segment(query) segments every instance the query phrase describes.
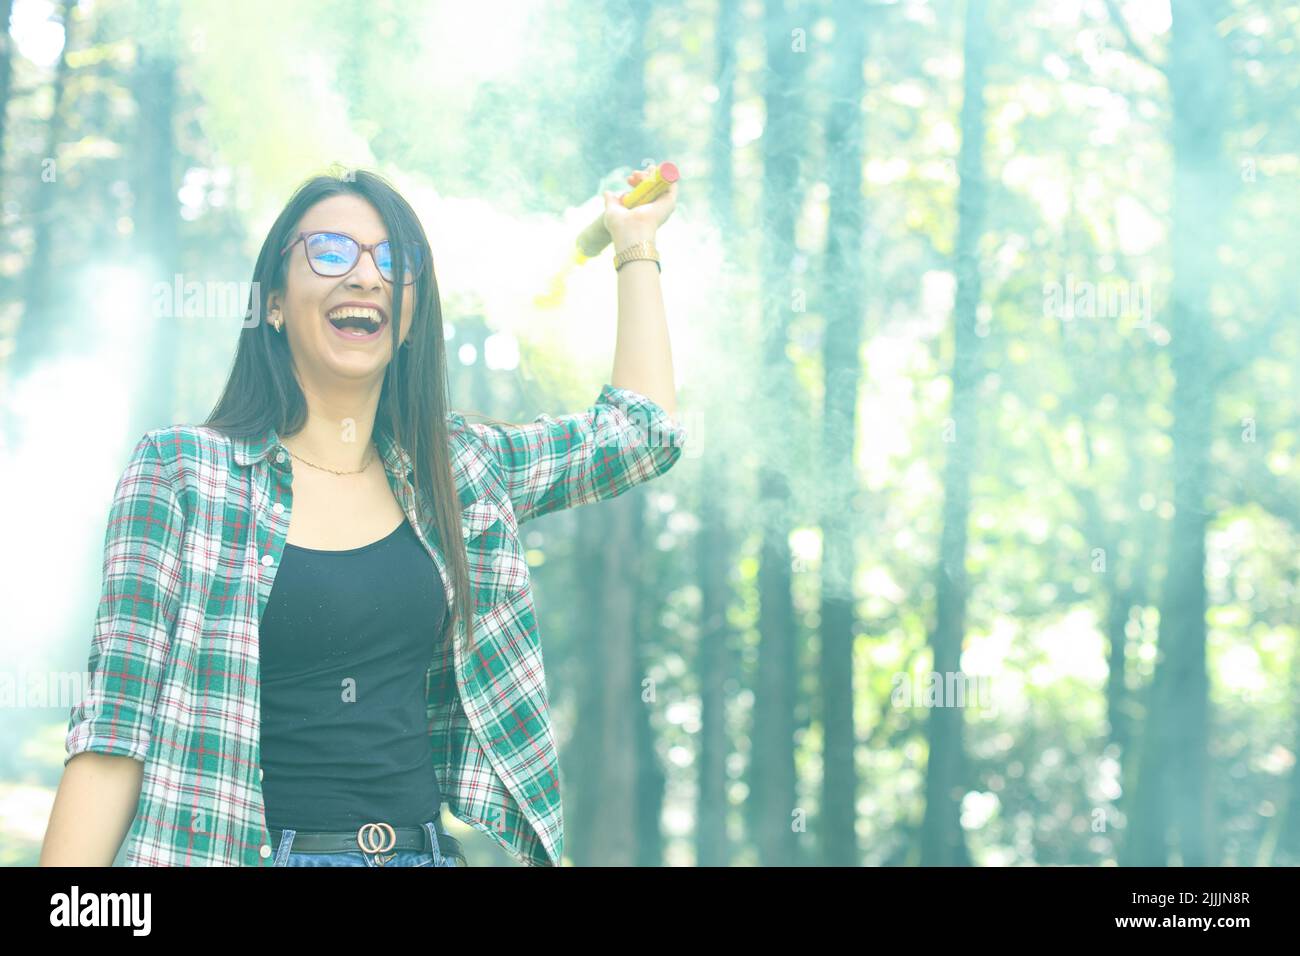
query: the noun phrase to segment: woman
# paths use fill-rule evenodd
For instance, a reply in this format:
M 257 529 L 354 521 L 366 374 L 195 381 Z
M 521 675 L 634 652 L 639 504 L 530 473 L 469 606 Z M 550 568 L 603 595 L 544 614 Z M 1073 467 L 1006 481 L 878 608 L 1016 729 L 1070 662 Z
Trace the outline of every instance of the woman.
M 464 865 L 458 845 L 441 829 L 440 803 L 527 865 L 559 865 L 563 850 L 558 768 L 531 588 L 518 525 L 537 516 L 613 496 L 667 471 L 680 456 L 685 431 L 674 421 L 673 372 L 652 236 L 675 207 L 676 186 L 654 202 L 628 210 L 607 192 L 605 218 L 618 258 L 618 328 L 613 377 L 588 411 L 524 424 L 476 423 L 449 409 L 441 308 L 429 243 L 411 207 L 380 177 L 361 171 L 343 178 L 317 177 L 301 186 L 271 228 L 255 266 L 253 289 L 267 290 L 265 323 L 256 291 L 225 390 L 204 425 L 153 429 L 138 442 L 115 493 L 106 535 L 103 586 L 90 653 L 91 686 L 69 720 L 65 768 L 42 852 L 42 865 L 109 865 L 128 827 L 126 865 Z

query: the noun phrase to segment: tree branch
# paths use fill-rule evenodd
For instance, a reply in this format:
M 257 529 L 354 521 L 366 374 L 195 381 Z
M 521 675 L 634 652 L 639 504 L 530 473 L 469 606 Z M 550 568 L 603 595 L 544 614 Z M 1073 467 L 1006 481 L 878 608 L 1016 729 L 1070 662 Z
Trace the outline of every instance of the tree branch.
M 1120 33 L 1130 55 L 1141 61 L 1165 75 L 1167 74 L 1165 67 L 1152 58 L 1143 47 L 1138 44 L 1132 35 L 1122 14 L 1115 0 L 1104 0 L 1111 21 Z

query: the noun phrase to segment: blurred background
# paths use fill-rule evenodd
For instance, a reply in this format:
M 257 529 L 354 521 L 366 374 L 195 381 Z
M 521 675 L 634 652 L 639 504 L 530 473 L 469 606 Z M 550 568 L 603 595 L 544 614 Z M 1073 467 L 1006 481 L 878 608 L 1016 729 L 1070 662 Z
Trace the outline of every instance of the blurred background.
M 8 40 L 0 48 L 0 589 L 0 863 L 34 864 L 62 767 L 71 695 L 63 683 L 86 667 L 109 499 L 133 442 L 150 427 L 203 420 L 226 379 L 264 232 L 299 181 L 333 167 L 376 169 L 406 194 L 429 232 L 442 293 L 455 405 L 518 421 L 587 408 L 610 375 L 617 315 L 610 257 L 572 267 L 573 239 L 629 169 L 669 159 L 682 169 L 678 209 L 658 237 L 687 449 L 671 473 L 616 500 L 525 525 L 563 773 L 567 861 L 577 865 L 1300 865 L 1300 594 L 1300 367 L 1300 6 L 1280 0 L 804 0 L 410 3 L 0 0 Z M 444 814 L 476 865 L 510 865 L 503 852 Z

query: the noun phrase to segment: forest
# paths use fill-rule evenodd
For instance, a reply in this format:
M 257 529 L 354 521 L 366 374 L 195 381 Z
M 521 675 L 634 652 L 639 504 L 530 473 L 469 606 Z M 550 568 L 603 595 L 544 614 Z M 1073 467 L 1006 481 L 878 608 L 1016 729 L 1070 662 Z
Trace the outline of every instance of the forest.
M 616 326 L 615 272 L 605 259 L 574 265 L 573 240 L 629 171 L 669 159 L 681 170 L 677 209 L 657 238 L 686 447 L 671 472 L 612 501 L 545 516 L 524 526 L 563 776 L 566 863 L 578 866 L 1300 866 L 1300 5 L 1284 0 L 523 0 L 508 3 L 153 0 L 0 0 L 7 41 L 0 48 L 0 699 L 0 864 L 34 864 L 62 768 L 69 703 L 52 690 L 84 667 L 112 487 L 136 438 L 152 427 L 204 419 L 227 377 L 259 244 L 295 186 L 317 172 L 366 168 L 387 177 L 418 210 L 435 255 L 454 406 L 518 422 L 587 408 L 609 378 Z M 447 818 L 475 866 L 512 865 L 488 840 Z

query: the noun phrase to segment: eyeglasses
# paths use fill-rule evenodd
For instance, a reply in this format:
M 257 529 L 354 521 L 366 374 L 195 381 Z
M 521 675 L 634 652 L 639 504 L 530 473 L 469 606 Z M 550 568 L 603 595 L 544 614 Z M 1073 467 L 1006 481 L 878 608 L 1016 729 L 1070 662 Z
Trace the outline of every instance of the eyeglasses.
M 308 264 L 315 273 L 323 277 L 337 277 L 345 275 L 352 270 L 358 261 L 362 252 L 369 251 L 382 277 L 391 284 L 393 280 L 391 250 L 389 239 L 373 244 L 363 244 L 347 234 L 330 231 L 300 232 L 296 238 L 281 250 L 282 256 L 300 241 L 304 242 Z M 412 246 L 407 253 L 409 261 L 404 271 L 403 285 L 412 285 L 423 269 L 423 251 L 417 246 Z

